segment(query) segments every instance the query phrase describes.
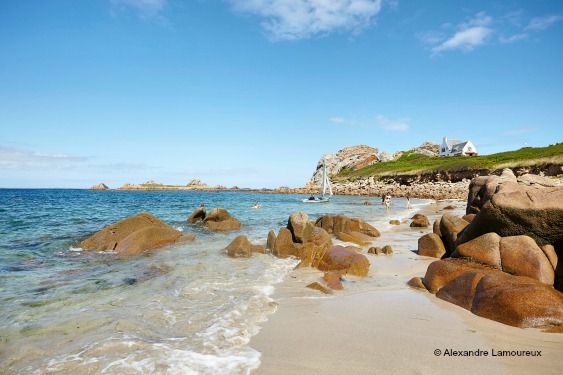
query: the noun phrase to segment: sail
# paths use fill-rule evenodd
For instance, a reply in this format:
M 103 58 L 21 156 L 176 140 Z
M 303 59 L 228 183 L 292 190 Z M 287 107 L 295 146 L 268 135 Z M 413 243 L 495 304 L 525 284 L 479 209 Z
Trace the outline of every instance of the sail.
M 330 182 L 330 181 L 326 172 L 326 164 L 324 158 L 323 159 L 323 170 L 322 189 L 322 196 L 324 197 L 326 194 L 327 186 L 328 188 L 329 196 L 331 196 L 333 195 L 332 188 Z
M 328 187 L 329 195 L 332 196 L 333 194 L 333 193 L 330 181 L 328 175 L 326 175 L 326 183 Z

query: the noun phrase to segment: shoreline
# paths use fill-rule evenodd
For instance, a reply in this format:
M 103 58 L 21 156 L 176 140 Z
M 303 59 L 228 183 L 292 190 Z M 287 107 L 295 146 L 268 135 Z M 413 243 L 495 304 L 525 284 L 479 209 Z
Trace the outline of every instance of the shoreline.
M 406 283 L 412 276 L 424 276 L 428 265 L 437 258 L 420 257 L 411 251 L 418 246 L 412 241 L 421 234 L 403 224 L 398 227 L 381 229 L 382 236 L 377 242 L 398 234 L 407 238 L 392 256 L 376 256 L 366 253 L 365 246 L 361 252 L 371 261 L 368 277 L 395 277 L 398 283 L 393 286 L 358 292 L 344 290 L 327 297 L 306 288 L 306 283 L 323 277 L 321 272 L 295 270 L 277 287 L 272 297 L 278 304 L 277 310 L 262 324 L 258 334 L 251 338 L 249 346 L 261 353 L 261 366 L 252 374 L 308 374 L 312 373 L 335 374 L 349 373 L 360 374 L 387 373 L 458 373 L 465 372 L 511 374 L 527 374 L 532 373 L 559 374 L 561 369 L 557 365 L 563 345 L 563 335 L 513 327 L 479 317 L 462 308 L 439 299 L 435 295 L 410 288 Z M 418 211 L 428 216 L 431 223 L 445 212 L 459 214 L 466 208 L 463 201 L 432 202 Z M 541 351 L 541 357 L 511 356 L 498 356 L 500 351 Z M 453 351 L 461 354 L 465 351 L 479 352 L 480 356 L 448 355 Z M 456 209 L 444 212 L 443 207 L 453 203 Z M 440 350 L 440 355 L 435 355 L 434 350 Z M 431 228 L 425 228 L 424 232 L 431 232 Z
M 332 182 L 332 188 L 335 196 L 354 196 L 377 197 L 389 193 L 394 197 L 404 197 L 408 196 L 412 198 L 442 200 L 447 199 L 467 199 L 471 179 L 463 179 L 459 181 L 433 181 L 421 182 L 413 181 L 408 184 L 403 184 L 390 179 L 387 183 L 376 181 L 374 177 L 369 177 L 350 182 Z M 321 193 L 321 188 L 307 186 L 299 188 L 279 187 L 272 189 L 263 188 L 261 189 L 241 188 L 234 186 L 230 188 L 220 185 L 212 187 L 206 184 L 169 185 L 154 183 L 126 184 L 122 187 L 113 189 L 107 188 L 98 188 L 100 184 L 87 189 L 95 191 L 183 191 L 206 192 L 233 192 L 263 194 L 317 195 Z M 563 177 L 553 177 L 552 179 L 556 185 L 563 186 Z

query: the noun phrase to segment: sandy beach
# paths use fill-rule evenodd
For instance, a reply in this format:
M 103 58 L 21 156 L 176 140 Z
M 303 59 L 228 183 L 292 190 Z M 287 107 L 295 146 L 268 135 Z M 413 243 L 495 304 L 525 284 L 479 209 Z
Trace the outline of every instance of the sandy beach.
M 317 291 L 306 289 L 305 285 L 322 277 L 322 273 L 311 269 L 297 270 L 281 284 L 277 286 L 273 297 L 279 305 L 276 312 L 264 322 L 258 334 L 251 339 L 250 346 L 261 353 L 261 365 L 253 374 L 354 374 L 405 373 L 436 374 L 446 373 L 559 374 L 563 371 L 563 335 L 512 327 L 479 317 L 462 308 L 439 299 L 427 292 L 412 289 L 405 284 L 412 276 L 424 276 L 427 266 L 436 258 L 420 257 L 414 253 L 421 230 L 409 228 L 407 223 L 395 228 L 379 228 L 383 234 L 374 245 L 392 244 L 395 253 L 391 256 L 366 254 L 371 264 L 367 279 L 376 282 L 371 285 L 381 285 L 365 290 L 357 286 L 363 280 L 356 278 L 347 278 L 343 290 L 324 297 Z M 465 201 L 444 201 L 429 205 L 421 213 L 426 214 L 432 222 L 443 214 L 445 206 L 453 204 L 456 208 L 450 212 L 460 216 L 464 213 Z M 421 231 L 428 234 L 431 227 Z

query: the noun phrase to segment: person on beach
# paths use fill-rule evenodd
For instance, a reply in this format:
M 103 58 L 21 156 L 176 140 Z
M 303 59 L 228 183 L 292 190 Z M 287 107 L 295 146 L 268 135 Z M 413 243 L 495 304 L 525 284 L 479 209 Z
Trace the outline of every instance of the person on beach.
M 385 204 L 385 200 L 386 196 L 385 194 L 382 195 L 382 199 L 381 203 L 382 205 Z
M 406 195 L 406 208 L 409 209 L 411 208 L 410 200 L 410 196 L 408 195 Z
M 391 202 L 391 196 L 388 192 L 387 195 L 385 197 L 384 201 L 386 206 L 386 210 L 390 210 L 389 209 Z

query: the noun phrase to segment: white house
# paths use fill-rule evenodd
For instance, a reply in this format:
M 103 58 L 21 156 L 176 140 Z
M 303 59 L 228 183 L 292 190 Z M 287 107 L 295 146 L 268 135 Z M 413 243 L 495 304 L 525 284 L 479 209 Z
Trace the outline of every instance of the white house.
M 470 140 L 464 142 L 459 140 L 450 140 L 446 137 L 444 137 L 439 152 L 439 156 L 454 156 L 458 155 L 471 156 L 477 156 L 478 154 L 477 150 Z

